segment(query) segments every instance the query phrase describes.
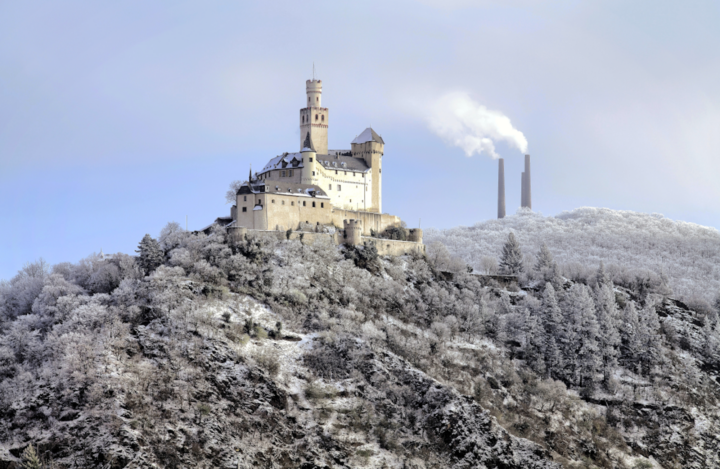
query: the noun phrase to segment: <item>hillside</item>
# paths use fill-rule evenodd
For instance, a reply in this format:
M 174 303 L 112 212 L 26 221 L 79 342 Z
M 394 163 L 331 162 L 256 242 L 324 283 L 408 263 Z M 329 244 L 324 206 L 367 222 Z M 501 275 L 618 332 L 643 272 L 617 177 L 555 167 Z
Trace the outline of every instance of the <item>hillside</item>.
M 425 243 L 442 242 L 452 254 L 459 257 L 479 271 L 484 271 L 483 258 L 497 258 L 509 233 L 514 231 L 527 257 L 527 263 L 530 267 L 544 242 L 548 247 L 566 277 L 586 277 L 597 269 L 601 261 L 616 282 L 626 281 L 638 275 L 665 276 L 674 295 L 687 301 L 711 303 L 720 292 L 720 230 L 695 224 L 667 219 L 661 215 L 586 207 L 549 217 L 522 208 L 515 214 L 500 220 L 483 221 L 473 226 L 441 230 L 428 229 L 425 233 Z
M 428 256 L 378 257 L 370 245 L 350 250 L 319 242 L 313 245 L 260 237 L 231 242 L 220 229 L 207 236 L 187 233 L 170 224 L 157 241 L 144 237 L 139 258 L 118 254 L 106 259 L 93 255 L 77 264 L 29 264 L 9 282 L 0 284 L 0 468 L 16 467 L 32 443 L 48 467 L 214 467 L 318 468 L 365 467 L 428 468 L 552 468 L 567 467 L 630 468 L 718 467 L 720 338 L 716 311 L 698 312 L 669 297 L 661 284 L 616 285 L 602 269 L 582 278 L 562 278 L 554 266 L 501 287 L 494 279 L 470 274 L 440 247 L 429 249 Z

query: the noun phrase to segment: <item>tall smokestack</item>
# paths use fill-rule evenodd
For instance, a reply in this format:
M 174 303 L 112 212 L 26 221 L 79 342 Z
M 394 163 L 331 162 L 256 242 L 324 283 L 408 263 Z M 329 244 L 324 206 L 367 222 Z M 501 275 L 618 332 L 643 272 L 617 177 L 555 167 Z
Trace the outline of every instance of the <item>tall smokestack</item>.
M 526 173 L 522 171 L 521 178 L 521 207 L 525 207 L 526 205 Z
M 504 218 L 506 214 L 505 197 L 505 190 L 504 167 L 504 159 L 500 158 L 498 161 L 498 211 L 498 219 Z
M 525 158 L 525 207 L 532 209 L 531 184 L 531 174 L 530 159 L 530 155 L 526 153 Z

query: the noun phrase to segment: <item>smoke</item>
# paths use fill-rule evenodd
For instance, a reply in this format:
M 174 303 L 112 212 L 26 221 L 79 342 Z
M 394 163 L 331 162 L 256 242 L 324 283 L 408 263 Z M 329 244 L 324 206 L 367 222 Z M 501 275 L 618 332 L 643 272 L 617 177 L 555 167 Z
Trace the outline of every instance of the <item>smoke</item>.
M 455 92 L 444 95 L 436 102 L 427 118 L 430 129 L 448 143 L 462 149 L 468 157 L 476 153 L 479 155 L 485 153 L 494 159 L 500 158 L 495 149 L 495 142 L 505 141 L 523 153 L 527 151 L 528 142 L 523 133 L 514 128 L 509 118 L 499 111 L 491 110 L 471 99 L 466 93 Z

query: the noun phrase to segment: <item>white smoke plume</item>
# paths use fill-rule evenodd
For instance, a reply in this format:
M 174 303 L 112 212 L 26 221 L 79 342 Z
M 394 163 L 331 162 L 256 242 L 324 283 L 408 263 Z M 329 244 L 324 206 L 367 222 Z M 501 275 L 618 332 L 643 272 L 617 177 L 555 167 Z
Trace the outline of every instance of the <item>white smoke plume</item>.
M 476 102 L 465 93 L 461 92 L 454 92 L 442 96 L 431 108 L 431 113 L 427 116 L 430 129 L 448 143 L 462 149 L 469 158 L 475 153 L 479 154 L 486 153 L 494 159 L 500 158 L 495 149 L 495 142 L 505 141 L 523 153 L 527 151 L 528 143 L 523 133 L 514 128 L 509 118 L 499 111 L 491 110 Z

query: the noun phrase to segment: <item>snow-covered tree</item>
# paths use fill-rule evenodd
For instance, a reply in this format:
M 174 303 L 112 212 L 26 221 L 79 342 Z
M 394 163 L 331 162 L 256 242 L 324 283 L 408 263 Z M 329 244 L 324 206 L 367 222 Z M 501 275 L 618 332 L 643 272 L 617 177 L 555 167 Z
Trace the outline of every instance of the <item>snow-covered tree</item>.
M 500 267 L 500 272 L 507 275 L 516 275 L 524 272 L 523 257 L 518 241 L 512 231 L 508 236 L 507 240 L 503 246 L 499 265 Z
M 618 313 L 613 290 L 612 283 L 603 275 L 604 271 L 601 266 L 601 270 L 598 275 L 598 288 L 596 292 L 596 302 L 597 319 L 599 327 L 599 340 L 600 352 L 603 365 L 603 373 L 605 383 L 609 380 L 612 373 L 617 364 L 617 358 L 619 354 L 618 346 L 620 346 L 621 340 L 618 330 Z
M 636 341 L 637 345 L 636 352 L 636 361 L 642 373 L 648 375 L 653 366 L 663 362 L 662 343 L 660 332 L 660 322 L 654 305 L 649 304 L 639 312 L 639 326 Z
M 596 381 L 595 376 L 601 369 L 600 348 L 598 339 L 600 331 L 596 317 L 595 306 L 587 287 L 581 284 L 575 284 L 567 293 L 566 309 L 565 316 L 568 322 L 566 329 L 566 341 L 564 349 L 564 359 L 572 368 L 574 379 L 579 386 L 591 390 Z
M 640 323 L 637 311 L 634 302 L 628 301 L 623 311 L 622 322 L 620 329 L 622 344 L 622 355 L 627 366 L 632 366 L 635 357 L 638 353 L 640 349 L 640 334 L 639 336 Z
M 546 244 L 543 243 L 540 250 L 537 255 L 537 259 L 534 268 L 535 271 L 540 272 L 544 269 L 549 269 L 553 267 L 554 261 L 552 256 Z
M 146 234 L 141 241 L 136 252 L 140 253 L 138 263 L 145 275 L 148 275 L 164 262 L 164 254 L 158 242 L 148 234 Z
M 177 222 L 169 222 L 161 231 L 158 240 L 160 246 L 166 253 L 179 246 L 187 233 L 185 231 Z
M 526 307 L 524 312 L 525 326 L 525 342 L 524 351 L 526 363 L 537 373 L 543 377 L 546 373 L 546 366 L 545 359 L 547 344 L 547 335 L 537 315 L 529 312 Z
M 605 269 L 604 263 L 605 262 L 601 261 L 596 276 L 596 281 L 598 286 L 602 286 L 610 284 L 611 280 Z
M 551 283 L 546 283 L 545 289 L 542 296 L 541 310 L 543 325 L 548 335 L 557 338 L 561 337 L 563 329 L 563 315 L 558 303 L 554 287 Z

